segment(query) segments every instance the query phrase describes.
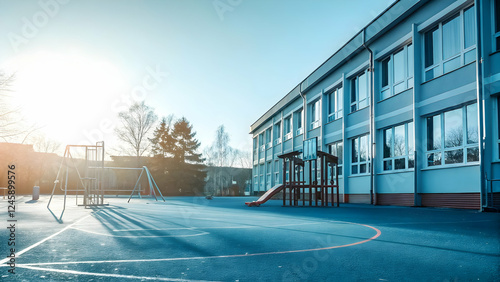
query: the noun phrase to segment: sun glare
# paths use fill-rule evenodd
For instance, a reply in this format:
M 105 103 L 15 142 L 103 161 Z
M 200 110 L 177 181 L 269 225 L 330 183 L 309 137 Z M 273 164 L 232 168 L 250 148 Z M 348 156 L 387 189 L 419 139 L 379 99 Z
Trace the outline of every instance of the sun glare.
M 110 99 L 115 99 L 124 91 L 126 84 L 119 70 L 114 66 L 104 61 L 99 61 L 80 54 L 63 54 L 47 52 L 40 52 L 32 55 L 17 58 L 7 64 L 6 71 L 15 72 L 16 78 L 12 87 L 14 99 L 27 123 L 36 123 L 49 138 L 65 143 L 75 143 L 80 141 L 83 130 L 98 126 L 99 121 L 110 116 L 109 105 Z

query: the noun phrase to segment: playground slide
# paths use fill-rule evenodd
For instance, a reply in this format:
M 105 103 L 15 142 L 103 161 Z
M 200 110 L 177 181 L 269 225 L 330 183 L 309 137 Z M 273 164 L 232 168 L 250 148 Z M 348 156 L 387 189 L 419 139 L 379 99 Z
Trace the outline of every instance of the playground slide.
M 277 185 L 270 189 L 264 194 L 256 201 L 250 202 L 246 202 L 245 204 L 250 207 L 251 206 L 260 206 L 260 204 L 262 204 L 266 202 L 270 199 L 276 194 L 280 192 L 283 188 L 283 185 L 279 184 L 281 185 Z

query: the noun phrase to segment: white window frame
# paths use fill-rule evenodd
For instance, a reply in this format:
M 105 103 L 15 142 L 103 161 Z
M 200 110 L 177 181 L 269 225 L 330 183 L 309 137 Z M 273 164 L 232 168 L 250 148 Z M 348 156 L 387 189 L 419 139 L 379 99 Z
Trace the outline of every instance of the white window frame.
M 321 99 L 314 100 L 316 101 L 311 102 L 309 107 L 311 110 L 310 109 L 311 115 L 311 121 L 310 126 L 311 124 L 311 130 L 319 127 L 321 123 Z
M 370 134 L 365 134 L 349 139 L 349 140 L 351 152 L 350 157 L 351 155 L 351 166 L 350 175 L 368 175 L 370 174 L 371 166 L 370 168 L 371 153 L 370 138 Z M 358 139 L 358 144 L 361 145 L 361 138 L 366 136 L 367 148 L 367 158 L 365 161 L 361 161 L 360 158 L 360 151 L 358 147 L 357 156 L 357 160 L 355 161 L 353 160 L 354 146 L 353 142 Z M 367 166 L 366 167 L 366 171 L 363 173 L 359 172 L 361 171 L 361 166 L 363 165 Z M 356 173 L 353 173 L 353 168 L 356 167 Z
M 282 133 L 281 121 L 279 121 L 274 124 L 274 130 L 273 135 L 275 135 L 274 138 L 274 145 L 280 144 L 281 142 L 281 131 Z
M 332 90 L 327 92 L 328 100 L 328 122 L 331 122 L 335 120 L 339 119 L 343 117 L 343 97 L 344 93 L 342 85 L 338 86 Z M 334 109 L 332 109 L 332 99 L 334 102 Z
M 422 77 L 424 82 L 431 80 L 462 67 L 467 64 L 474 62 L 478 58 L 476 58 L 469 62 L 465 62 L 465 54 L 474 54 L 475 57 L 475 50 L 477 42 L 469 47 L 465 48 L 464 12 L 466 10 L 472 7 L 477 8 L 472 5 L 470 5 L 455 13 L 450 17 L 429 29 L 422 33 L 422 47 L 423 53 L 422 60 Z M 443 25 L 457 17 L 459 18 L 460 28 L 460 51 L 455 55 L 447 59 L 443 59 Z M 433 50 L 433 52 L 437 52 L 438 56 L 436 60 L 431 66 L 425 67 L 425 59 L 426 55 L 425 42 L 425 35 L 436 28 L 437 28 L 437 35 L 438 39 L 437 46 L 437 50 Z M 445 64 L 452 61 L 459 57 L 460 63 L 458 67 L 446 71 L 444 70 Z M 436 69 L 435 73 L 429 78 L 425 75 L 430 71 Z
M 264 191 L 265 185 L 264 187 L 265 179 L 265 165 L 261 163 L 259 173 L 260 180 L 259 187 L 259 191 Z
M 270 127 L 265 130 L 265 140 L 266 148 L 268 149 L 272 147 L 272 138 L 273 140 L 272 135 L 272 127 Z M 269 136 L 269 138 L 267 137 Z M 269 135 L 268 134 L 269 132 Z
M 293 122 L 292 115 L 287 115 L 283 120 L 283 133 L 284 137 L 283 138 L 285 141 L 291 139 L 292 137 L 292 132 Z M 286 131 L 286 126 L 288 123 L 288 131 Z
M 467 122 L 467 106 L 474 105 L 478 106 L 476 102 L 472 104 L 468 104 L 461 107 L 442 112 L 438 114 L 426 117 L 426 136 L 425 149 L 426 167 L 441 167 L 458 166 L 462 166 L 468 164 L 479 164 L 479 156 L 477 161 L 467 161 L 467 149 L 479 148 L 479 143 L 468 144 L 467 133 L 468 133 Z M 445 113 L 453 111 L 459 109 L 462 111 L 462 145 L 453 147 L 445 147 Z M 429 140 L 428 131 L 429 124 L 428 123 L 428 119 L 439 115 L 440 117 L 440 148 L 436 149 L 429 150 L 428 144 Z M 457 150 L 462 150 L 462 163 L 454 163 L 446 164 L 445 160 L 446 158 L 445 156 L 446 152 L 456 151 Z M 429 165 L 429 158 L 431 154 L 439 154 L 440 158 L 440 164 L 435 164 Z
M 391 97 L 403 92 L 408 89 L 412 88 L 414 83 L 413 66 L 413 48 L 412 42 L 408 44 L 406 44 L 401 48 L 379 61 L 379 65 L 380 73 L 379 77 L 381 90 L 380 93 L 380 101 Z M 403 79 L 399 81 L 395 81 L 394 58 L 399 52 L 403 52 L 404 72 Z M 382 85 L 383 81 L 383 64 L 385 60 L 389 60 L 387 70 L 388 84 L 385 86 Z M 396 88 L 401 85 L 403 88 L 399 90 Z
M 279 164 L 280 162 L 279 160 L 275 160 L 274 165 L 274 176 L 275 174 L 274 181 L 274 185 L 280 184 L 281 183 L 280 174 L 280 168 Z
M 259 143 L 260 151 L 263 152 L 264 152 L 266 147 L 265 138 L 265 129 L 263 132 L 259 134 Z
M 266 191 L 270 189 L 272 186 L 272 176 L 271 178 L 272 172 L 272 163 L 270 160 L 266 165 Z
M 342 178 L 343 176 L 343 145 L 344 145 L 342 140 L 328 144 L 328 149 L 330 154 L 338 157 L 339 163 L 338 162 L 339 176 L 337 177 Z M 338 149 L 339 145 L 342 145 L 342 149 L 340 151 L 340 155 L 333 154 L 338 152 Z M 328 176 L 330 179 L 330 169 L 328 169 Z M 333 175 L 335 178 L 335 171 L 334 169 L 334 175 Z
M 294 113 L 295 116 L 299 116 L 300 114 L 300 119 L 301 125 L 300 127 L 298 126 L 299 118 L 294 118 L 296 125 L 295 123 L 296 128 L 295 132 L 296 136 L 303 134 L 303 126 L 304 122 L 303 109 L 300 109 Z
M 351 86 L 349 98 L 350 100 L 350 112 L 352 113 L 358 111 L 367 107 L 370 106 L 370 77 L 368 69 L 364 69 L 364 70 L 360 72 L 356 75 L 351 78 L 350 81 L 350 88 Z M 359 77 L 363 75 L 366 75 L 366 98 L 362 100 L 359 100 Z M 366 100 L 366 104 L 367 105 L 360 108 L 359 104 Z M 353 93 L 355 97 L 355 101 L 352 100 L 353 96 Z
M 413 131 L 414 125 L 413 121 L 400 124 L 387 128 L 381 130 L 382 134 L 382 146 L 381 150 L 382 154 L 382 162 L 381 167 L 383 172 L 398 171 L 403 171 L 414 170 L 414 164 L 415 166 L 414 157 L 414 133 Z M 395 143 L 395 129 L 400 126 L 404 126 L 405 141 L 404 142 L 405 149 L 404 155 L 396 156 L 394 151 Z M 390 156 L 385 158 L 385 133 L 387 130 L 391 130 L 391 137 Z M 395 164 L 396 160 L 404 159 L 404 163 L 405 167 L 402 169 L 396 169 Z M 386 169 L 385 163 L 390 162 L 390 168 Z M 412 150 L 410 150 L 410 141 L 412 144 Z M 412 136 L 412 138 L 409 137 Z

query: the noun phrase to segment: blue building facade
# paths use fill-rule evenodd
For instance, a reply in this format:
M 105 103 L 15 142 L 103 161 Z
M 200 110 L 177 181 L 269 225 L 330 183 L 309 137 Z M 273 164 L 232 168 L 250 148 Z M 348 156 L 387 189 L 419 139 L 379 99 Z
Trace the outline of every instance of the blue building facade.
M 498 206 L 500 197 L 500 182 L 491 181 L 500 177 L 500 0 L 442 0 L 436 1 L 420 0 L 401 0 L 395 2 L 343 46 L 249 127 L 253 138 L 253 157 L 252 188 L 254 193 L 265 191 L 283 181 L 282 163 L 276 156 L 293 151 L 301 151 L 303 140 L 318 137 L 318 149 L 340 157 L 339 182 L 342 202 L 384 205 L 422 206 L 480 209 Z

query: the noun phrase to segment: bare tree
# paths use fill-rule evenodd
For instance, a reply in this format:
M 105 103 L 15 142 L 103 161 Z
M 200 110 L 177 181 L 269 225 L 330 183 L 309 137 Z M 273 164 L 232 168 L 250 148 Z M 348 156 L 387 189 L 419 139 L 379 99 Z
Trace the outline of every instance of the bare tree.
M 127 111 L 119 112 L 119 118 L 122 124 L 123 125 L 115 130 L 115 131 L 119 139 L 124 142 L 127 147 L 131 148 L 138 159 L 148 150 L 150 143 L 147 137 L 148 132 L 153 128 L 157 119 L 154 109 L 148 106 L 143 101 L 140 103 L 134 103 Z
M 11 88 L 12 84 L 15 79 L 15 74 L 7 74 L 1 71 L 0 72 L 0 138 L 5 142 L 9 142 L 17 139 L 22 141 L 19 143 L 24 143 L 32 133 L 36 132 L 41 127 L 34 124 L 30 124 L 23 120 L 21 113 L 21 109 L 13 107 L 9 101 L 12 97 L 7 93 L 12 92 Z
M 206 157 L 207 164 L 214 167 L 214 174 L 212 177 L 213 193 L 218 194 L 228 186 L 231 179 L 231 174 L 232 172 L 230 168 L 233 167 L 238 155 L 238 151 L 229 145 L 230 138 L 228 133 L 226 131 L 224 125 L 220 125 L 216 130 L 215 139 L 211 146 L 204 149 L 204 154 Z

